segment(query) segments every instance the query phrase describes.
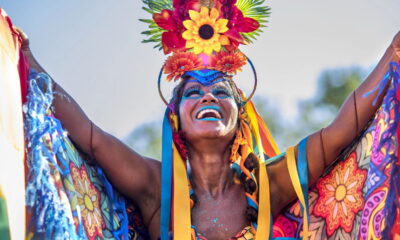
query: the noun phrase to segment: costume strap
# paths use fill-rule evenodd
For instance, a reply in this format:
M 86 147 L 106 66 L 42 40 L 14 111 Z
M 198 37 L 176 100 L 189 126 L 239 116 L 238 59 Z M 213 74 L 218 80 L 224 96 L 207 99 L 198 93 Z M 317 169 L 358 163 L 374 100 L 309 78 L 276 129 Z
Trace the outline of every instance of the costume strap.
M 293 186 L 302 206 L 303 214 L 303 239 L 308 239 L 308 225 L 309 221 L 308 212 L 308 186 L 307 176 L 306 139 L 305 139 L 298 145 L 298 151 L 299 165 L 296 169 L 295 147 L 293 146 L 288 148 L 286 154 L 287 160 L 287 164 L 291 181 L 292 181 Z M 301 173 L 299 178 L 298 170 Z
M 308 169 L 307 154 L 306 149 L 308 138 L 309 137 L 306 137 L 299 143 L 297 151 L 298 152 L 297 157 L 297 170 L 299 174 L 300 183 L 302 188 L 302 191 L 304 195 L 305 203 L 304 208 L 302 205 L 303 212 L 307 217 L 308 222 L 310 221 L 309 216 L 309 210 L 308 189 Z
M 251 101 L 250 101 L 246 104 L 248 105 L 252 108 L 256 116 L 258 124 L 259 130 L 260 135 L 264 151 L 264 152 L 269 158 L 272 157 L 276 156 L 280 152 L 277 145 L 274 140 L 266 124 L 256 110 L 256 109 L 253 102 Z
M 174 177 L 173 186 L 174 184 L 173 193 L 174 196 L 173 201 L 173 229 L 174 239 L 187 239 L 187 240 L 191 239 L 191 210 L 190 203 L 189 184 L 185 164 L 179 153 L 174 143 L 173 148 L 173 152 L 174 166 L 173 171 Z
M 172 130 L 169 119 L 170 110 L 171 109 L 167 108 L 164 116 L 162 134 L 162 159 L 161 166 L 162 170 L 161 173 L 161 206 L 160 229 L 160 234 L 161 240 L 169 240 L 169 230 L 171 210 L 171 199 L 172 177 Z

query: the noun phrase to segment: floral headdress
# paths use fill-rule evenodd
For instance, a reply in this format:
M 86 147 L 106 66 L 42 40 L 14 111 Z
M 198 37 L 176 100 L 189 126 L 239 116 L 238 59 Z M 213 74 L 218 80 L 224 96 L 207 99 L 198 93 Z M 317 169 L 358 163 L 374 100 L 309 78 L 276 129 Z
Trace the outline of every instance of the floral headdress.
M 244 101 L 242 113 L 240 119 L 240 129 L 237 133 L 232 148 L 231 159 L 231 166 L 243 181 L 255 187 L 251 187 L 246 190 L 246 197 L 249 209 L 258 212 L 258 218 L 251 219 L 252 229 L 258 239 L 268 239 L 270 234 L 270 222 L 269 183 L 264 158 L 274 156 L 279 152 L 265 124 L 260 117 L 250 99 L 254 93 L 257 83 L 257 79 L 254 67 L 250 60 L 239 50 L 239 46 L 251 43 L 261 33 L 269 15 L 270 8 L 264 5 L 264 0 L 142 0 L 146 6 L 142 8 L 151 14 L 153 19 L 140 19 L 148 24 L 149 30 L 143 32 L 147 37 L 143 42 L 154 42 L 156 48 L 163 51 L 168 56 L 160 72 L 158 83 L 160 94 L 163 100 L 168 106 L 165 114 L 163 126 L 161 182 L 161 205 L 160 234 L 162 240 L 169 239 L 169 231 L 172 227 L 174 239 L 196 239 L 191 230 L 191 217 L 190 210 L 194 203 L 189 197 L 194 193 L 187 178 L 186 159 L 180 148 L 178 133 L 178 119 L 173 109 L 164 98 L 161 92 L 160 81 L 163 73 L 167 75 L 167 81 L 178 80 L 190 76 L 205 85 L 213 84 L 229 75 L 235 75 L 249 61 L 255 76 L 255 87 L 249 97 Z M 256 163 L 257 167 L 248 167 L 248 161 Z M 239 90 L 244 100 L 244 94 Z
M 142 42 L 152 42 L 156 43 L 155 48 L 163 50 L 166 55 L 169 55 L 164 65 L 164 73 L 168 75 L 167 80 L 178 80 L 185 72 L 195 70 L 208 69 L 220 71 L 229 74 L 236 74 L 246 63 L 247 59 L 243 53 L 238 49 L 239 45 L 251 43 L 262 32 L 261 27 L 265 27 L 266 19 L 269 15 L 270 8 L 264 5 L 264 0 L 152 0 L 142 0 L 146 5 L 145 10 L 153 15 L 153 19 L 141 19 L 141 21 L 149 24 L 149 30 L 142 33 L 149 37 Z

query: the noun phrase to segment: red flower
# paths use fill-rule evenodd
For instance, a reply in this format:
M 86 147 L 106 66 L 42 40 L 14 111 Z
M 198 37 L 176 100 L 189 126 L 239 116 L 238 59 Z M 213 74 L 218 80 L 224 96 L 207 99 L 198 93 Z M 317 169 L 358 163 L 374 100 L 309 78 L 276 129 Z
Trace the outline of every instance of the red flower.
M 226 48 L 230 51 L 236 50 L 239 44 L 248 44 L 240 33 L 245 33 L 252 32 L 258 29 L 260 25 L 257 21 L 249 17 L 245 17 L 238 7 L 235 5 L 237 0 L 228 0 L 208 1 L 201 2 L 197 0 L 173 0 L 173 6 L 174 10 L 163 9 L 161 13 L 156 13 L 152 16 L 155 22 L 162 29 L 166 30 L 162 35 L 161 39 L 163 48 L 165 54 L 186 50 L 186 40 L 181 36 L 186 29 L 183 25 L 183 21 L 189 19 L 189 10 L 200 11 L 202 3 L 208 5 L 209 8 L 216 8 L 220 13 L 220 18 L 228 19 L 228 25 L 229 30 L 223 33 L 230 39 L 231 44 Z
M 255 19 L 244 17 L 243 13 L 237 8 L 236 4 L 236 0 L 219 0 L 222 6 L 221 11 L 224 15 L 223 17 L 229 20 L 228 26 L 229 30 L 223 34 L 227 35 L 231 40 L 231 44 L 237 48 L 239 43 L 246 44 L 245 40 L 240 33 L 245 33 L 252 32 L 258 29 L 260 25 Z
M 198 12 L 199 12 L 201 8 L 201 4 L 200 1 L 196 0 L 173 0 L 173 7 L 175 10 L 180 19 L 186 20 L 189 19 L 189 13 L 188 15 L 189 10 L 194 10 Z
M 182 34 L 185 29 L 182 23 L 183 19 L 180 19 L 175 11 L 165 9 L 160 13 L 155 13 L 153 16 L 154 21 L 158 26 L 167 31 L 163 33 L 161 38 L 164 52 L 166 54 L 170 53 L 171 51 L 175 52 L 180 50 L 185 49 L 185 45 L 186 41 L 182 38 Z
M 167 81 L 171 81 L 172 79 L 177 80 L 186 72 L 189 71 L 203 69 L 204 67 L 202 60 L 195 54 L 190 52 L 176 52 L 166 60 L 164 67 L 164 74 L 168 74 L 167 79 Z
M 162 35 L 162 42 L 164 53 L 167 54 L 171 52 L 176 52 L 180 50 L 184 50 L 185 48 L 186 41 L 187 40 L 183 39 L 181 34 L 175 31 L 167 31 L 169 32 L 164 32 Z
M 167 31 L 162 34 L 161 40 L 164 52 L 166 54 L 183 50 L 185 49 L 186 40 L 182 38 L 182 33 L 186 30 L 183 25 L 183 21 L 189 19 L 189 10 L 199 11 L 201 7 L 200 1 L 196 0 L 173 0 L 174 11 L 165 9 L 160 13 L 155 13 L 153 16 L 154 21 L 158 26 Z
M 221 51 L 216 55 L 212 57 L 210 65 L 210 68 L 223 72 L 230 74 L 235 74 L 238 72 L 236 71 L 241 71 L 241 67 L 245 65 L 247 61 L 246 56 L 245 58 L 244 54 L 239 51 L 231 52 L 233 51 Z

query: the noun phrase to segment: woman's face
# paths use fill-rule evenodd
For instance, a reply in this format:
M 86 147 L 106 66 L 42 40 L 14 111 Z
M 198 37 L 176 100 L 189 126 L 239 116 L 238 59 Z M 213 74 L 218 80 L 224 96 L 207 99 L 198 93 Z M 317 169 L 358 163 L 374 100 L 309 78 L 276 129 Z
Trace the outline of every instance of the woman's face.
M 238 109 L 232 90 L 228 82 L 222 81 L 209 86 L 205 86 L 196 82 L 189 82 L 185 85 L 179 108 L 179 113 L 181 128 L 185 134 L 185 138 L 191 143 L 197 139 L 208 139 L 223 138 L 232 139 L 235 133 L 237 127 Z

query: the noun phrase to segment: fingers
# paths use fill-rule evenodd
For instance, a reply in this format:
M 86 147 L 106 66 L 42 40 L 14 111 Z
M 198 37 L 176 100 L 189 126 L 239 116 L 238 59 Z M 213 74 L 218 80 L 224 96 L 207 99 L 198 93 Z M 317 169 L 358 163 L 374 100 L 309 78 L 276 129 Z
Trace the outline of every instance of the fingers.
M 13 26 L 13 28 L 20 36 L 22 40 L 22 44 L 21 48 L 24 50 L 29 49 L 29 39 L 27 35 L 21 28 Z
M 395 61 L 399 62 L 400 60 L 400 30 L 395 36 L 392 42 L 392 47 L 395 53 L 395 59 L 396 57 Z

